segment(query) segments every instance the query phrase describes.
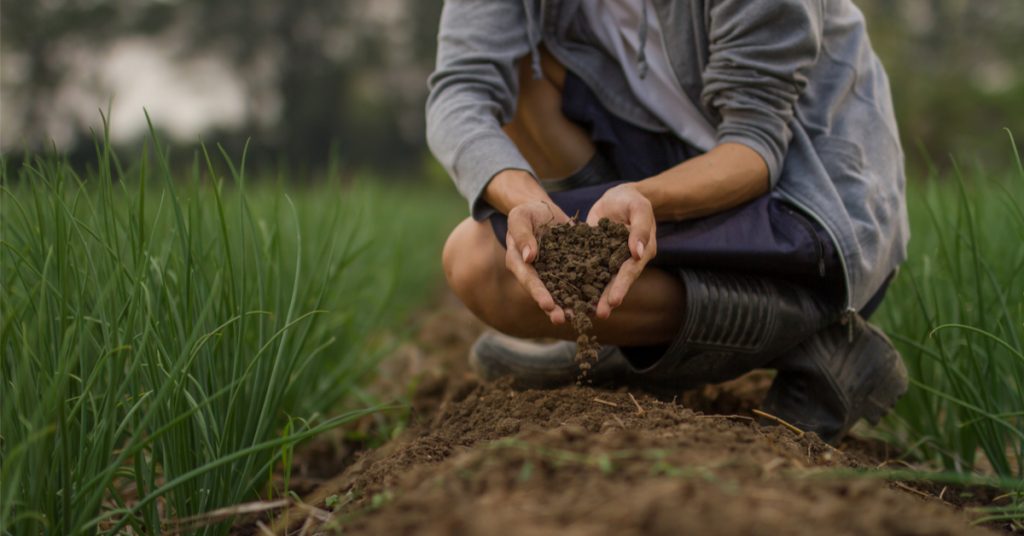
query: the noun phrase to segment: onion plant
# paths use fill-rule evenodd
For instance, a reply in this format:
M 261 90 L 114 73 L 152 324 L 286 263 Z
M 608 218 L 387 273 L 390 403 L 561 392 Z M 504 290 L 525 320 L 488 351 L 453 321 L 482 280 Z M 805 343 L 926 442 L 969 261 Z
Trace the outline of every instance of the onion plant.
M 1024 480 L 1024 168 L 1016 151 L 1017 174 L 998 178 L 966 177 L 962 173 L 909 184 L 912 235 L 910 256 L 877 317 L 894 338 L 909 368 L 912 386 L 888 424 L 893 438 L 915 456 L 937 462 L 946 470 Z M 1024 521 L 1024 498 L 1018 493 L 1016 505 L 1001 512 L 1006 517 Z
M 164 533 L 175 530 L 175 521 L 276 493 L 267 486 L 274 468 L 297 442 L 374 410 L 358 409 L 329 415 L 328 410 L 358 407 L 352 396 L 385 348 L 375 333 L 397 321 L 395 293 L 417 290 L 437 279 L 436 263 L 419 264 L 435 256 L 449 218 L 429 217 L 423 196 L 395 195 L 379 188 L 323 186 L 287 197 L 282 188 L 246 186 L 244 166 L 200 149 L 187 179 L 177 180 L 159 143 L 133 166 L 123 166 L 105 141 L 99 142 L 95 170 L 81 175 L 60 158 L 39 158 L 2 178 L 0 225 L 0 534 Z M 202 533 L 226 534 L 230 521 L 201 529 Z M 382 222 L 382 216 L 404 213 L 404 217 Z

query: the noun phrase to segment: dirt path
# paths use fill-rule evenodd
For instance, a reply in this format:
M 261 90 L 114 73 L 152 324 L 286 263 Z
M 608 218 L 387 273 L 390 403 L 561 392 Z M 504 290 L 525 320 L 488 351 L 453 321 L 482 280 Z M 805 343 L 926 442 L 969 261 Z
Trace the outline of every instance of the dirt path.
M 463 308 L 448 303 L 425 319 L 418 344 L 387 364 L 381 375 L 396 386 L 419 376 L 409 430 L 381 448 L 370 451 L 308 498 L 321 506 L 327 496 L 339 501 L 345 534 L 613 534 L 617 536 L 633 534 L 983 534 L 990 531 L 968 526 L 964 513 L 901 484 L 837 475 L 836 470 L 877 466 L 879 462 L 859 441 L 834 447 L 782 427 L 760 427 L 749 416 L 770 380 L 762 375 L 700 393 L 689 393 L 677 402 L 659 400 L 643 393 L 572 387 L 548 391 L 514 391 L 506 384 L 480 385 L 465 368 L 466 350 L 481 327 Z

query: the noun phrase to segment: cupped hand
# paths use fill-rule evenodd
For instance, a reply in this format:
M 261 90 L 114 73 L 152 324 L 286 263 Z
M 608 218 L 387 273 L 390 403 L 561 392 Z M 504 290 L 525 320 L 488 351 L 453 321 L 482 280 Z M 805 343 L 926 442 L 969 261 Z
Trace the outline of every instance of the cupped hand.
M 613 309 L 621 305 L 630 288 L 640 275 L 646 265 L 656 255 L 656 223 L 651 203 L 633 184 L 627 183 L 609 189 L 590 209 L 587 219 L 587 224 L 596 225 L 602 217 L 626 225 L 629 230 L 628 244 L 632 256 L 622 264 L 618 272 L 606 287 L 597 305 L 596 316 L 600 318 L 608 318 Z
M 542 226 L 549 224 L 563 223 L 569 220 L 562 210 L 549 201 L 531 201 L 515 206 L 508 214 L 508 232 L 506 238 L 506 266 L 513 274 L 517 280 L 548 316 L 553 324 L 563 324 L 566 319 L 565 313 L 555 302 L 553 298 L 540 279 L 532 262 L 537 258 L 538 248 L 537 236 Z

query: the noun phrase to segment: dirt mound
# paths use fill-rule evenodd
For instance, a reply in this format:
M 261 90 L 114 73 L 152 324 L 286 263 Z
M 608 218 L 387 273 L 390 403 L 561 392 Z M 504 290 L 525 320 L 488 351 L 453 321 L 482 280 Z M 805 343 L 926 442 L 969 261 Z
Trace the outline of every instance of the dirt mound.
M 425 432 L 383 458 L 368 457 L 351 469 L 348 489 L 361 491 L 363 507 L 373 507 L 347 524 L 346 533 L 389 534 L 641 534 L 677 534 L 690 530 L 724 534 L 791 533 L 820 534 L 824 529 L 841 534 L 964 534 L 972 532 L 957 513 L 892 489 L 885 482 L 829 475 L 828 470 L 862 467 L 864 462 L 811 436 L 796 434 L 782 427 L 764 428 L 742 415 L 707 415 L 644 395 L 582 388 L 517 392 L 502 384 L 457 388 Z
M 628 242 L 629 231 L 624 225 L 602 218 L 597 226 L 591 226 L 573 219 L 571 222 L 545 226 L 542 230 L 537 258 L 534 264 L 540 278 L 557 304 L 571 316 L 571 323 L 578 336 L 576 360 L 580 367 L 580 383 L 585 382 L 589 370 L 597 360 L 600 346 L 596 337 L 590 335 L 593 326 L 590 319 L 605 288 L 625 261 L 630 257 Z
M 757 424 L 749 413 L 772 379 L 763 373 L 666 401 L 641 392 L 574 387 L 545 391 L 515 391 L 507 381 L 482 386 L 465 370 L 465 351 L 480 326 L 460 308 L 447 307 L 426 321 L 421 353 L 407 353 L 396 368 L 420 370 L 409 430 L 385 446 L 365 453 L 358 461 L 307 499 L 333 513 L 344 534 L 677 534 L 689 531 L 712 534 L 984 534 L 987 530 L 968 526 L 963 515 L 942 502 L 909 492 L 906 486 L 850 475 L 851 470 L 876 466 L 880 461 L 862 454 L 870 449 L 832 448 L 813 435 Z

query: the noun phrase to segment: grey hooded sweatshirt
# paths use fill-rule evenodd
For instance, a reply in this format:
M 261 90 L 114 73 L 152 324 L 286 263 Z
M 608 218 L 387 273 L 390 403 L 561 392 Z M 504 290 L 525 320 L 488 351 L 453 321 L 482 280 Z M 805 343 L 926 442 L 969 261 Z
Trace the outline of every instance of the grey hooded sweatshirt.
M 905 204 L 903 159 L 886 74 L 870 46 L 863 16 L 850 0 L 652 0 L 672 67 L 683 90 L 716 129 L 718 142 L 742 143 L 761 155 L 769 169 L 773 195 L 787 201 L 821 224 L 830 234 L 840 254 L 846 282 L 848 313 L 861 308 L 905 258 L 909 229 Z M 427 109 L 427 140 L 432 151 L 445 168 L 479 220 L 490 212 L 481 195 L 493 176 L 506 168 L 533 171 L 501 127 L 513 117 L 518 87 L 516 60 L 531 54 L 538 72 L 537 46 L 542 42 L 557 60 L 583 80 L 608 110 L 624 120 L 651 131 L 669 131 L 633 97 L 618 62 L 601 49 L 579 13 L 580 2 L 601 0 L 447 0 L 441 16 L 436 71 L 430 76 Z

